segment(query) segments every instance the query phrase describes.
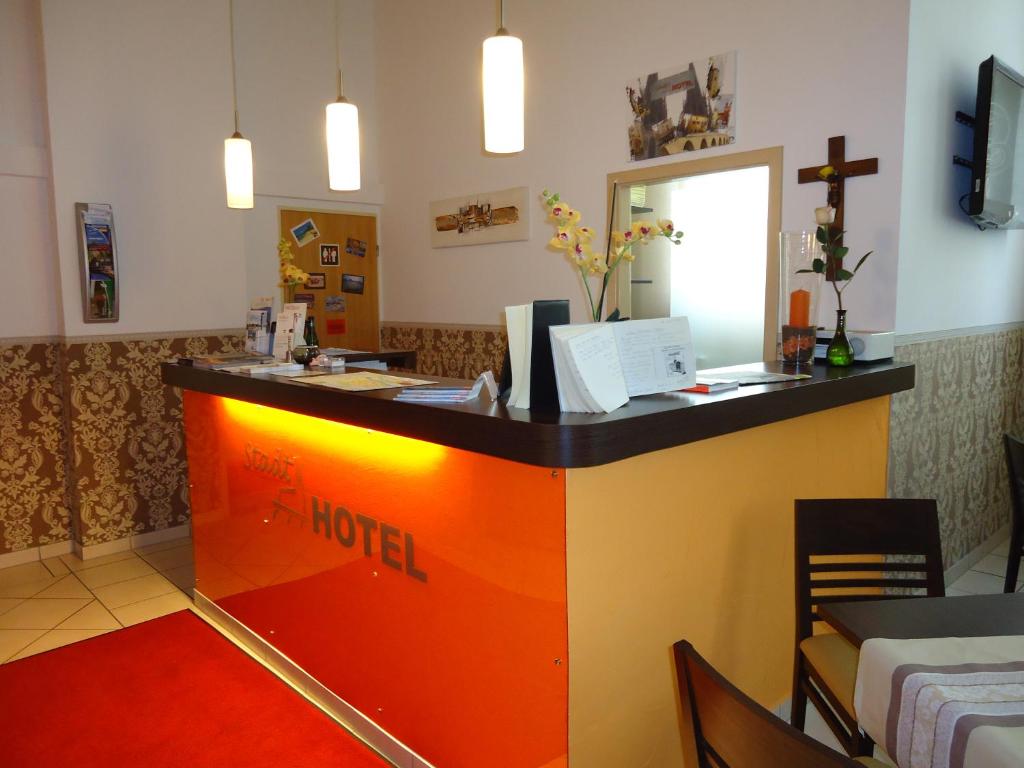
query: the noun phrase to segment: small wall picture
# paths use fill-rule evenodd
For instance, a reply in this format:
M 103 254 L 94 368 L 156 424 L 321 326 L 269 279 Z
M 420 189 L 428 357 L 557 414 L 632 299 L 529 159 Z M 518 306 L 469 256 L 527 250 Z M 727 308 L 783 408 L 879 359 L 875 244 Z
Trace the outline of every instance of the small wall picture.
M 340 265 L 340 248 L 338 244 L 320 244 L 320 266 L 325 267 L 336 267 Z
M 360 257 L 366 257 L 367 242 L 352 238 L 347 238 L 345 250 L 346 254 L 354 255 Z
M 325 297 L 325 311 L 332 313 L 340 313 L 346 311 L 346 296 L 338 294 Z
M 731 144 L 735 141 L 736 51 L 695 58 L 687 65 L 648 74 L 626 87 L 626 93 L 634 118 L 627 131 L 630 161 L 639 161 Z
M 305 284 L 305 289 L 326 289 L 326 273 L 321 273 L 311 272 L 308 279 Z
M 431 246 L 435 248 L 512 241 L 528 240 L 530 236 L 530 204 L 528 187 L 520 187 L 494 192 L 469 194 L 455 198 L 431 202 L 429 206 Z
M 363 294 L 364 290 L 365 275 L 346 274 L 342 274 L 341 287 L 342 292 L 354 294 Z
M 315 224 L 311 218 L 308 218 L 290 230 L 298 246 L 302 247 L 312 242 L 321 236 Z
M 304 303 L 308 305 L 313 305 L 315 302 L 315 298 L 314 294 L 310 293 L 295 293 L 293 301 L 295 303 Z

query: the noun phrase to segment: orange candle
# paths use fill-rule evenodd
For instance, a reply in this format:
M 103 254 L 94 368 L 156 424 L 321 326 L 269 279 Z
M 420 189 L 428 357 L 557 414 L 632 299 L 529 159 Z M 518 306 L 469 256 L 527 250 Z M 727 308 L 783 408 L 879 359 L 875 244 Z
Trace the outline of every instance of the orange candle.
M 807 327 L 810 325 L 809 319 L 810 315 L 810 292 L 803 289 L 797 289 L 790 293 L 790 301 L 789 322 L 790 326 Z

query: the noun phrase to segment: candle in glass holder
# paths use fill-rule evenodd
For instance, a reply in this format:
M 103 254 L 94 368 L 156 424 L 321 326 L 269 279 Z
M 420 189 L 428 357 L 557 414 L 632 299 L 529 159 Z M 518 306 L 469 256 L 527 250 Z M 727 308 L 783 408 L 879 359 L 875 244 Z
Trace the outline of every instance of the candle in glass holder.
M 791 292 L 790 297 L 790 302 L 789 325 L 800 327 L 808 327 L 810 324 L 810 291 L 802 289 L 798 289 Z

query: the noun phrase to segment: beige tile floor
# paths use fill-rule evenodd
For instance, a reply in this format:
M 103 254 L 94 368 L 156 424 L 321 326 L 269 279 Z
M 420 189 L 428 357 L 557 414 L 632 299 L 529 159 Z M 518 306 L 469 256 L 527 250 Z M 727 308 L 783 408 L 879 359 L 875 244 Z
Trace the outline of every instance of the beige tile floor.
M 0 570 L 0 664 L 19 659 L 191 607 L 194 577 L 191 539 L 178 539 L 135 550 L 83 561 L 71 554 Z
M 1009 548 L 1009 538 L 995 548 L 961 577 L 947 588 L 946 593 L 950 596 L 960 596 L 968 594 L 993 594 L 1002 593 L 1007 567 Z M 1024 587 L 1024 566 L 1016 584 L 1016 590 L 1021 592 Z

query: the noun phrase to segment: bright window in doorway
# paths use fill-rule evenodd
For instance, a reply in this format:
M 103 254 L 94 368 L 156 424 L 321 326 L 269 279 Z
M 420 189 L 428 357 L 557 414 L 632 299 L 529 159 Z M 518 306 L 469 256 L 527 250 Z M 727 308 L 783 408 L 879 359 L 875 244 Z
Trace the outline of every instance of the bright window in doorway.
M 774 359 L 778 284 L 777 232 L 779 228 L 781 189 L 781 149 L 736 154 L 631 172 L 608 179 L 622 191 L 613 197 L 615 228 L 629 227 L 626 221 L 669 219 L 685 234 L 679 247 L 660 239 L 637 251 L 636 258 L 620 276 L 616 293 L 622 315 L 637 319 L 685 315 L 689 320 L 699 369 L 704 369 Z

